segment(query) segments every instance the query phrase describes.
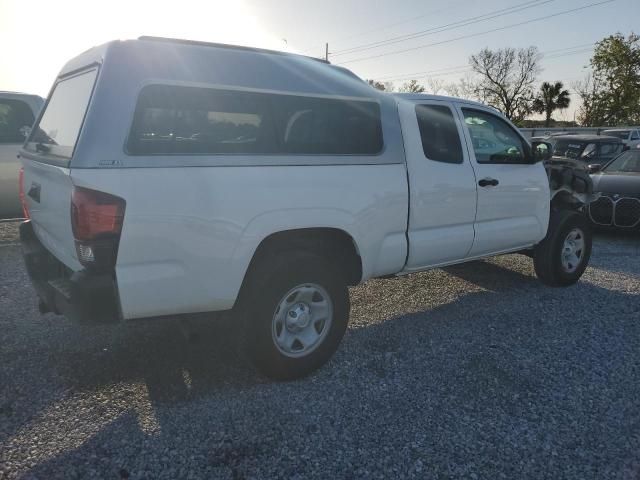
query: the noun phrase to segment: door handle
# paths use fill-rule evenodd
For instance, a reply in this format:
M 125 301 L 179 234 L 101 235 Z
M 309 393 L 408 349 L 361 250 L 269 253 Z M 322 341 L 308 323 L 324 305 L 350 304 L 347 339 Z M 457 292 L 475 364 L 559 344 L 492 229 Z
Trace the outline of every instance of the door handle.
M 478 181 L 478 185 L 482 187 L 486 187 L 491 186 L 496 187 L 499 183 L 500 182 L 496 179 L 491 178 L 487 177 Z

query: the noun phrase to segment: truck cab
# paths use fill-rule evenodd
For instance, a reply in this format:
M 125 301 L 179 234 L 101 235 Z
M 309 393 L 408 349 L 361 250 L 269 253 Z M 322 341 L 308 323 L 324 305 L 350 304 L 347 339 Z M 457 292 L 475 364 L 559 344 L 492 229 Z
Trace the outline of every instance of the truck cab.
M 403 94 L 397 95 L 404 138 L 410 193 L 410 208 L 408 230 L 409 254 L 405 272 L 496 254 L 522 250 L 536 244 L 545 236 L 549 218 L 550 189 L 544 166 L 534 159 L 531 147 L 518 130 L 493 109 L 477 103 L 451 98 L 426 95 Z

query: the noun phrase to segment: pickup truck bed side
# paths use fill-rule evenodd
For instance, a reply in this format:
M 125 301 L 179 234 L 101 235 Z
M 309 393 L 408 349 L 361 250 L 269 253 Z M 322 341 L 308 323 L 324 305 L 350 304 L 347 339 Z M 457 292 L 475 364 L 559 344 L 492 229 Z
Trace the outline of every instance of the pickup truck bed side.
M 124 319 L 180 313 L 230 309 L 233 305 L 252 257 L 262 241 L 271 234 L 294 229 L 327 227 L 341 229 L 350 235 L 356 244 L 362 261 L 363 279 L 395 273 L 402 270 L 406 256 L 406 230 L 408 197 L 405 166 L 401 164 L 371 166 L 263 167 L 254 169 L 227 167 L 193 169 L 129 169 L 125 178 L 115 169 L 100 170 L 74 169 L 71 174 L 74 185 L 106 191 L 127 197 L 127 207 L 116 271 Z M 135 188 L 143 184 L 154 185 L 153 189 Z

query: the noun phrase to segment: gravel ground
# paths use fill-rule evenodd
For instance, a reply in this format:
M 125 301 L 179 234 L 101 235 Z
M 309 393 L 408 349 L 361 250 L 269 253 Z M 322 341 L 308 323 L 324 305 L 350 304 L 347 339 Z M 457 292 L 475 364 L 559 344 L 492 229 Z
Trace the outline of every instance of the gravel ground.
M 174 320 L 148 321 L 112 326 L 79 326 L 52 315 L 40 316 L 22 265 L 14 225 L 0 224 L 0 478 L 54 479 L 97 478 L 293 478 L 459 478 L 640 479 L 640 237 L 598 235 L 592 265 L 578 285 L 565 289 L 549 289 L 536 282 L 529 259 L 515 255 L 393 279 L 372 281 L 352 290 L 352 323 L 338 353 L 328 365 L 310 378 L 290 383 L 272 383 L 257 375 L 238 354 L 230 341 L 230 321 L 223 319 L 197 324 L 197 342 L 186 342 Z

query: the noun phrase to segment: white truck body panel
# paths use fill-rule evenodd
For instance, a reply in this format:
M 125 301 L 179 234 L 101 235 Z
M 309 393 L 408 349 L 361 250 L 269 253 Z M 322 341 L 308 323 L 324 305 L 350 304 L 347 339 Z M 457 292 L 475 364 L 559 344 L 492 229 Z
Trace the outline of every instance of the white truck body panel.
M 21 154 L 24 171 L 25 198 L 36 234 L 40 240 L 51 253 L 73 271 L 83 269 L 76 256 L 74 238 L 70 218 L 72 183 L 69 168 L 46 164 L 32 160 L 28 153 L 24 152 Z

